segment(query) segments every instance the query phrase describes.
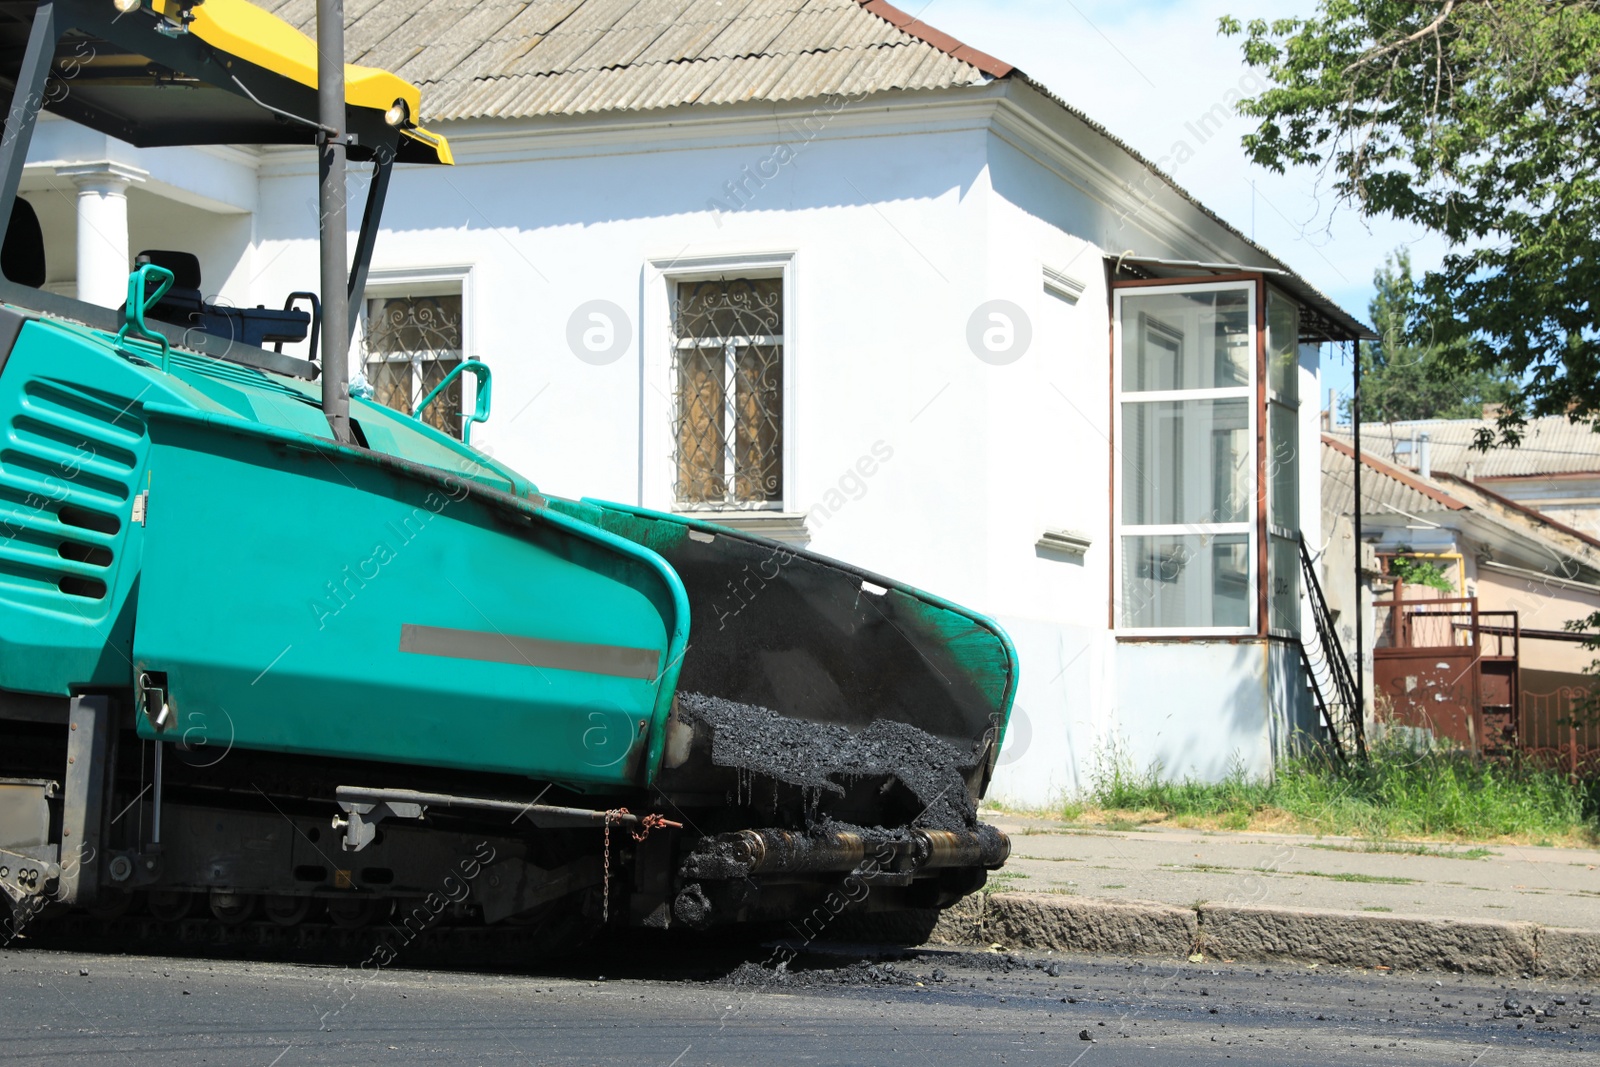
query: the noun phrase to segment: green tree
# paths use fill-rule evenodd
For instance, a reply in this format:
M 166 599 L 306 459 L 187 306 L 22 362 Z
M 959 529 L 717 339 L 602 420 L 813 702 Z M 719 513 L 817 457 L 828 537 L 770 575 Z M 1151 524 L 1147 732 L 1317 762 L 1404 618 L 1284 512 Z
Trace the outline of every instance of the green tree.
M 1446 573 L 1436 564 L 1427 559 L 1411 555 L 1412 547 L 1406 544 L 1397 545 L 1396 554 L 1389 561 L 1389 573 L 1407 584 L 1421 585 L 1447 592 L 1453 592 L 1456 588 Z
M 1272 87 L 1239 106 L 1260 123 L 1243 141 L 1255 162 L 1277 171 L 1300 165 L 1322 168 L 1341 204 L 1354 205 L 1363 215 L 1414 222 L 1447 238 L 1450 249 L 1443 263 L 1416 283 L 1432 312 L 1433 343 L 1456 345 L 1478 370 L 1506 369 L 1517 383 L 1497 436 L 1516 444 L 1526 416 L 1564 413 L 1576 419 L 1600 413 L 1600 156 L 1600 0 L 1321 0 L 1312 18 L 1219 22 L 1224 34 L 1242 34 L 1245 60 L 1264 73 Z
M 1417 300 L 1408 252 L 1402 249 L 1392 254 L 1374 274 L 1375 295 L 1369 304 L 1369 315 L 1381 340 L 1361 343 L 1359 353 L 1362 369 L 1362 413 L 1365 420 L 1385 422 L 1437 418 L 1480 418 L 1484 403 L 1508 403 L 1516 389 L 1503 367 L 1484 369 L 1474 365 L 1462 340 L 1441 344 L 1420 339 L 1433 334 L 1427 306 Z

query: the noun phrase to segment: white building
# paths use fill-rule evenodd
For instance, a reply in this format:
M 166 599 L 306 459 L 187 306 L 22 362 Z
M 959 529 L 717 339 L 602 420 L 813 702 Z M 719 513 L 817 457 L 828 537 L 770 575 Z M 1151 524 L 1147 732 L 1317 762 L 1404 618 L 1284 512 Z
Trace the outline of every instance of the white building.
M 397 168 L 370 279 L 366 373 L 382 395 L 407 405 L 442 363 L 476 354 L 494 369 L 494 414 L 472 439 L 552 492 L 701 512 L 896 576 L 998 618 L 1021 656 L 1020 693 L 997 794 L 1039 805 L 1081 788 L 1107 754 L 1178 777 L 1269 772 L 1295 732 L 1318 728 L 1300 665 L 1300 575 L 1295 536 L 1318 542 L 1318 344 L 1360 334 L 1360 325 L 1085 116 L 1008 66 L 873 0 L 543 0 L 452 5 L 380 0 L 350 8 L 349 59 L 392 69 L 422 85 L 426 124 L 451 138 L 454 168 Z M 206 291 L 232 303 L 273 305 L 317 283 L 316 182 L 311 154 L 282 148 L 136 149 L 61 120 L 40 123 L 23 184 L 47 235 L 51 288 L 116 305 L 134 252 L 154 246 L 198 253 Z M 288 0 L 277 11 L 303 27 L 312 21 L 311 0 Z

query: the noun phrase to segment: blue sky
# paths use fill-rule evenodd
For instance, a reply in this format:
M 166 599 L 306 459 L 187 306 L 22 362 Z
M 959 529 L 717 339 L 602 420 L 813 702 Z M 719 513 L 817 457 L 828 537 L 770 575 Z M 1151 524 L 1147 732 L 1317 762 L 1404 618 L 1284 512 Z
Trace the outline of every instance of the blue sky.
M 1016 65 L 1151 159 L 1167 156 L 1180 138 L 1192 144 L 1193 158 L 1167 169 L 1171 177 L 1203 203 L 1256 240 L 1354 314 L 1366 321 L 1372 275 L 1389 250 L 1409 245 L 1415 271 L 1435 266 L 1445 249 L 1443 242 L 1406 223 L 1361 219 L 1351 207 L 1335 205 L 1328 182 L 1309 170 L 1278 176 L 1248 162 L 1239 140 L 1252 127 L 1248 119 L 1235 115 L 1220 133 L 1199 144 L 1183 128 L 1251 74 L 1240 58 L 1239 38 L 1221 38 L 1215 30 L 1220 15 L 1275 18 L 1311 13 L 1315 3 L 1302 0 L 898 0 L 901 8 L 972 46 Z M 1323 381 L 1349 395 L 1350 367 L 1330 360 Z

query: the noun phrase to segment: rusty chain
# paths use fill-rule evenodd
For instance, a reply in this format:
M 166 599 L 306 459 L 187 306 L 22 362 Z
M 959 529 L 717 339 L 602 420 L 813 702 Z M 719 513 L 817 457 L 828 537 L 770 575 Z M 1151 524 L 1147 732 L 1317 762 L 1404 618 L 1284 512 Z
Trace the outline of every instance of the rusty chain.
M 604 820 L 603 890 L 603 924 L 609 924 L 609 911 L 611 871 L 610 861 L 611 847 L 611 826 L 623 817 L 631 814 L 625 806 L 605 811 Z M 638 818 L 638 827 L 630 832 L 636 842 L 643 842 L 654 830 L 679 825 L 665 819 L 660 813 L 648 813 Z

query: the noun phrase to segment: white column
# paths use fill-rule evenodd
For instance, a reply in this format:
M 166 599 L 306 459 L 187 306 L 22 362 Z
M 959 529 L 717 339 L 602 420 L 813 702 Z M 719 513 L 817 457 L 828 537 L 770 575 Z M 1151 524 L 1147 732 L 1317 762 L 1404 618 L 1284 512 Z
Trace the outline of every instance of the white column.
M 129 244 L 126 194 L 129 184 L 145 180 L 147 172 L 118 163 L 100 162 L 58 167 L 57 174 L 72 180 L 77 189 L 77 299 L 109 308 L 119 307 L 126 299 L 128 276 L 132 268 Z

